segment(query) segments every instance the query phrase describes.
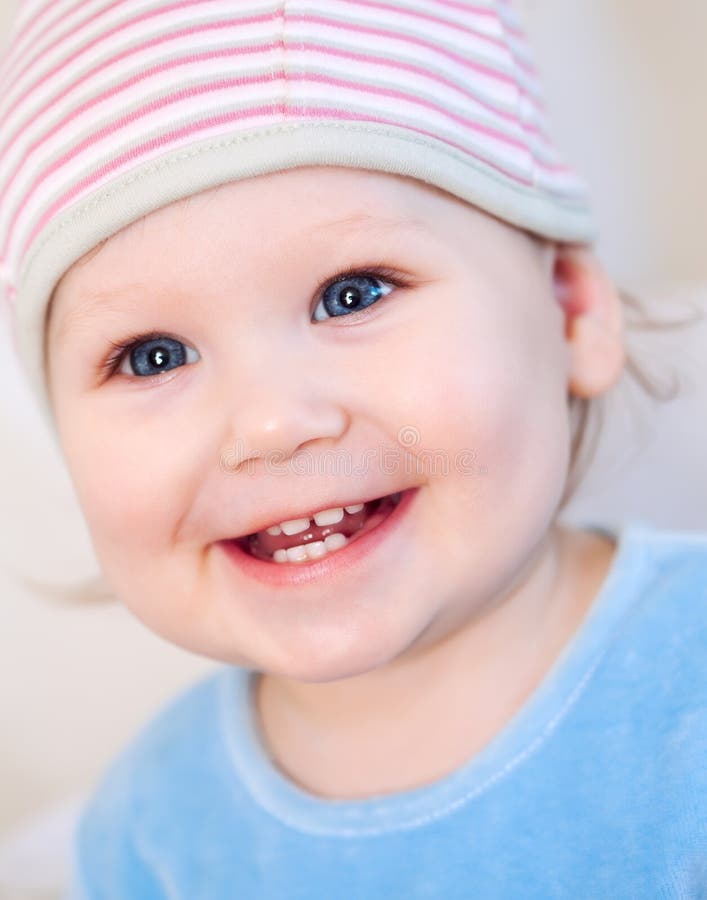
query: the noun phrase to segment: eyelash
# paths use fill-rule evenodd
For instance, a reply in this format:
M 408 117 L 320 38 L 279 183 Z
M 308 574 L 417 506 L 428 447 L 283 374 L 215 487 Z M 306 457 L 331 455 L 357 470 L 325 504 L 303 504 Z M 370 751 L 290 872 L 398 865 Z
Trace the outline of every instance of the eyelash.
M 100 364 L 99 371 L 102 378 L 107 380 L 115 374 L 125 355 L 138 345 L 153 340 L 169 337 L 182 343 L 176 336 L 160 331 L 151 331 L 133 333 L 120 343 L 109 341 L 110 345 L 113 349 L 104 362 Z M 322 294 L 330 287 L 338 282 L 350 278 L 372 276 L 378 280 L 386 282 L 396 288 L 404 288 L 409 286 L 409 282 L 400 276 L 397 271 L 383 265 L 374 265 L 363 268 L 356 267 L 344 270 L 323 284 L 317 293 L 317 305 Z M 366 307 L 347 315 L 328 318 L 358 318 L 359 314 L 365 315 L 370 307 Z M 386 299 L 386 294 L 370 306 L 377 306 Z M 142 376 L 143 380 L 151 376 Z

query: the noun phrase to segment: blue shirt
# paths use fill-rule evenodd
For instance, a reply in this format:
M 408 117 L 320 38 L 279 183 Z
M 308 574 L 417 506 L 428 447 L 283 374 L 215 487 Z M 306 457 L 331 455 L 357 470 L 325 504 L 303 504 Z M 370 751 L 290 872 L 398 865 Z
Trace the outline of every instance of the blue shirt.
M 251 695 L 253 672 L 226 664 L 176 697 L 150 721 L 104 773 L 81 817 L 75 836 L 74 898 L 101 900 L 231 900 L 410 900 L 414 898 L 502 900 L 707 898 L 707 533 L 662 530 L 635 521 L 617 530 L 618 546 L 613 565 L 584 620 L 540 684 L 506 726 L 468 763 L 428 786 L 360 800 L 328 800 L 302 790 L 273 764 L 260 740 Z

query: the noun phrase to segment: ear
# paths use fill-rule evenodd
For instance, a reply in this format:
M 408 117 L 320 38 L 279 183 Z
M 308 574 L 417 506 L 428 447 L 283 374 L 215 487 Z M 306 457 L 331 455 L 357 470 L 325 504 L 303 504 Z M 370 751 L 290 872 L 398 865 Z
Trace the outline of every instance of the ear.
M 573 394 L 587 398 L 606 392 L 620 378 L 625 362 L 625 348 L 623 336 L 623 320 L 620 294 L 593 253 L 582 245 L 559 244 L 554 246 L 554 260 L 552 266 L 554 294 L 565 315 L 565 337 L 570 355 L 568 389 Z

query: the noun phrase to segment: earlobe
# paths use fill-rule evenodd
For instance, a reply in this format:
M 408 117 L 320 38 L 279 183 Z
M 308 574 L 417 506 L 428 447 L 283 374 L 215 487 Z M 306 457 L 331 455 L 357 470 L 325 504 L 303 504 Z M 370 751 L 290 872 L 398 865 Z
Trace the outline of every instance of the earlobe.
M 552 274 L 554 295 L 564 314 L 564 334 L 569 352 L 568 389 L 571 393 L 586 398 L 604 393 L 617 382 L 624 368 L 625 356 L 621 302 L 618 290 L 609 278 L 593 253 L 583 245 L 556 245 Z

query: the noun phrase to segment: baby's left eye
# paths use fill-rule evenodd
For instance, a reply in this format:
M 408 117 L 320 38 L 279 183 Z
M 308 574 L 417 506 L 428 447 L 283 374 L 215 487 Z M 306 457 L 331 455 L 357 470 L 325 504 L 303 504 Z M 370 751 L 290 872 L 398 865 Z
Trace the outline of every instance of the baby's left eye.
M 361 310 L 376 303 L 381 297 L 390 293 L 395 285 L 387 284 L 373 272 L 347 274 L 341 276 L 326 287 L 322 293 L 322 297 L 313 314 L 313 321 L 321 321 L 331 317 L 344 316 Z M 324 308 L 325 314 L 317 314 L 320 307 Z

